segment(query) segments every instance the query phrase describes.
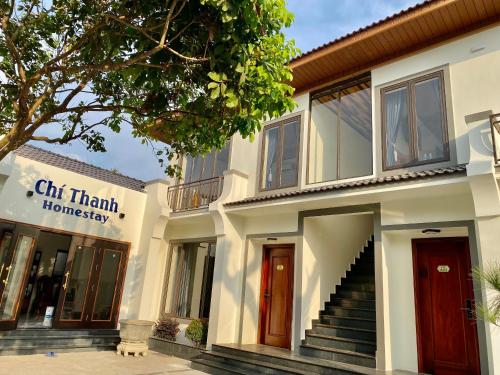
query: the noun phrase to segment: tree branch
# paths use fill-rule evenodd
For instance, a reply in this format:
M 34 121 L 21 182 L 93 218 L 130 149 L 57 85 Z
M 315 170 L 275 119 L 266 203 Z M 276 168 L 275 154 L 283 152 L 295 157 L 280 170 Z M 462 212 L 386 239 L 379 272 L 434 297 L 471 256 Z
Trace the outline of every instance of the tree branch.
M 167 36 L 172 15 L 177 4 L 177 0 L 173 0 L 173 3 L 172 3 L 166 18 L 165 23 L 160 40 L 159 45 L 162 49 L 165 45 L 166 38 Z M 168 4 L 168 0 L 167 0 L 167 4 Z

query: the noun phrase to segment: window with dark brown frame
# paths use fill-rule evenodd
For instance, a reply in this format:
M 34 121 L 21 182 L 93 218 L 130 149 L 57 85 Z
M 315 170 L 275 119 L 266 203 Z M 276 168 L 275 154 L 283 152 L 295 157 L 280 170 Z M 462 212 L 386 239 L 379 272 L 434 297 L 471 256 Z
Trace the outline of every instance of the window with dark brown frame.
M 263 133 L 261 160 L 260 187 L 261 191 L 277 189 L 296 186 L 298 182 L 298 168 L 300 141 L 300 125 L 301 117 L 297 116 L 292 118 L 276 122 L 265 127 Z
M 206 155 L 204 156 L 199 155 L 195 157 L 188 155 L 186 162 L 186 167 L 184 175 L 184 182 L 189 183 L 212 178 L 222 176 L 224 171 L 227 170 L 229 163 L 229 151 L 230 145 L 229 142 L 221 151 L 214 150 Z
M 444 83 L 442 70 L 441 71 L 381 89 L 382 113 L 382 135 L 383 169 L 388 170 L 449 160 Z
M 307 183 L 319 183 L 371 175 L 373 170 L 371 76 L 368 74 L 338 83 L 311 95 L 308 148 Z

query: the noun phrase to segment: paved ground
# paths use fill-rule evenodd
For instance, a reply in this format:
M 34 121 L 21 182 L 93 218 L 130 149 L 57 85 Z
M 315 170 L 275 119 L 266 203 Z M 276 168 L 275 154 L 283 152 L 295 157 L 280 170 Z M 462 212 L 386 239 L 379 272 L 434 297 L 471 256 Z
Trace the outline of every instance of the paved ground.
M 200 375 L 204 373 L 190 369 L 189 361 L 152 352 L 146 357 L 124 357 L 116 355 L 115 352 L 107 351 L 103 352 L 88 352 L 66 353 L 59 354 L 55 357 L 47 357 L 43 355 L 13 356 L 0 356 L 0 375 L 24 375 L 28 374 L 45 375 L 143 375 L 162 375 L 166 374 L 179 375 Z

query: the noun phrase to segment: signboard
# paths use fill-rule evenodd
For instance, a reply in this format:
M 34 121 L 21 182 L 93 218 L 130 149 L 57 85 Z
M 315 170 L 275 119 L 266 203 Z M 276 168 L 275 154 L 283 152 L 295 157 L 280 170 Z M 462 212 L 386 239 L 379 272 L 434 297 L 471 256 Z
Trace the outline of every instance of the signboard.
M 104 225 L 109 219 L 111 214 L 117 214 L 119 209 L 118 203 L 115 198 L 106 199 L 91 195 L 85 190 L 63 185 L 59 187 L 54 184 L 51 180 L 40 179 L 35 182 L 34 190 L 37 194 L 48 198 L 43 200 L 42 208 L 46 210 L 78 217 L 99 222 Z M 66 205 L 69 203 L 82 207 L 78 208 Z

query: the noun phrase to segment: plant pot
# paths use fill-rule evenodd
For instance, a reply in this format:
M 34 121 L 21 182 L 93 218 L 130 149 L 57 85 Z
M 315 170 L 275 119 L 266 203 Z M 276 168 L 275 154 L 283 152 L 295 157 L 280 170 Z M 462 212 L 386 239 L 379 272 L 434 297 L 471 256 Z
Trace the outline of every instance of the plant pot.
M 122 354 L 126 357 L 130 352 L 135 356 L 141 355 L 146 356 L 148 352 L 148 340 L 151 335 L 152 329 L 154 322 L 142 320 L 120 320 L 120 335 L 121 341 L 117 348 L 117 354 Z
M 151 335 L 152 329 L 154 322 L 150 321 L 142 320 L 120 320 L 120 335 L 121 341 L 135 343 L 146 343 Z

